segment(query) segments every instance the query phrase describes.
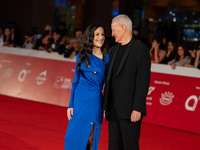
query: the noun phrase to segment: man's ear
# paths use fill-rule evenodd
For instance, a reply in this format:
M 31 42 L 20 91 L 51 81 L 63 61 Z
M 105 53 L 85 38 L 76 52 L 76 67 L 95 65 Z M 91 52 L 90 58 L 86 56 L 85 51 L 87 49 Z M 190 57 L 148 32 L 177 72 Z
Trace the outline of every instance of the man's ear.
M 121 26 L 123 32 L 127 31 L 126 30 L 126 26 L 124 25 Z

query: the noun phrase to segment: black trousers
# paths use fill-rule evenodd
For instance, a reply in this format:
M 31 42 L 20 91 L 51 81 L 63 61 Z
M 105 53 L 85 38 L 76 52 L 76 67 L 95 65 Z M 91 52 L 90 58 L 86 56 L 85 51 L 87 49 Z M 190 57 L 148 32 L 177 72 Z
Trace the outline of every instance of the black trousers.
M 114 105 L 112 105 L 112 110 L 110 111 L 109 126 L 109 150 L 139 150 L 139 142 L 141 125 L 142 117 L 140 121 L 136 122 L 131 122 L 130 119 L 123 119 L 119 118 L 114 107 Z

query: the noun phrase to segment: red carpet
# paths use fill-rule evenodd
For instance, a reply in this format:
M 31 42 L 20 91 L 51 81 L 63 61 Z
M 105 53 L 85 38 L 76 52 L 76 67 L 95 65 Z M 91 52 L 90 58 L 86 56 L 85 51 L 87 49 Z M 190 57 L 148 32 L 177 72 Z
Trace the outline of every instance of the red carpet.
M 19 99 L 0 95 L 0 150 L 64 150 L 64 138 L 67 126 L 66 108 L 47 104 L 24 100 Z M 141 140 L 140 139 L 141 150 L 200 150 L 200 135 L 172 129 L 160 127 L 143 123 L 142 125 Z M 99 150 L 107 150 L 108 133 L 107 126 L 107 122 L 103 121 L 102 132 L 100 139 Z

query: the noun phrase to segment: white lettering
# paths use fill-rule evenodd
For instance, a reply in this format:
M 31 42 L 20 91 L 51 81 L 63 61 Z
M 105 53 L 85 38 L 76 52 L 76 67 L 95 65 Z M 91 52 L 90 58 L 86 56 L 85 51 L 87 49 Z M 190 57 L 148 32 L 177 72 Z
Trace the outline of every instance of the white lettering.
M 11 63 L 13 61 L 9 60 L 4 60 L 3 58 L 2 62 L 5 63 Z
M 150 86 L 148 91 L 148 95 L 150 95 L 155 89 L 155 87 L 151 86 Z
M 153 97 L 146 97 L 146 100 L 150 100 L 151 102 L 152 98 Z
M 47 71 L 46 70 L 40 73 L 40 74 L 36 79 L 36 83 L 39 85 L 44 84 L 42 83 L 48 79 L 46 79 Z
M 193 95 L 191 96 L 186 100 L 185 104 L 185 108 L 190 111 L 195 111 L 196 107 L 198 103 L 198 99 L 197 96 Z M 189 106 L 189 103 L 192 99 L 194 102 L 193 106 Z
M 27 74 L 27 71 L 25 69 L 21 71 L 18 76 L 18 81 L 23 82 L 24 81 Z
M 200 87 L 196 86 L 196 89 L 199 90 L 200 90 Z
M 157 84 L 170 85 L 170 83 L 165 81 L 159 81 L 155 80 L 154 83 Z
M 152 105 L 152 103 L 150 102 L 146 102 L 146 105 Z

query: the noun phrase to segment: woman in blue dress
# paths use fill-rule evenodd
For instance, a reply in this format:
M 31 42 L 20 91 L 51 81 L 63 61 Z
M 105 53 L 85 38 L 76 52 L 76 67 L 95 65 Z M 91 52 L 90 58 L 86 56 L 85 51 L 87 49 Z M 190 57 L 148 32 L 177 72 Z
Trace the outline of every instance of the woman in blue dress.
M 67 112 L 67 116 L 69 120 L 67 131 L 65 137 L 65 150 L 97 150 L 98 146 L 103 116 L 102 103 L 103 98 L 102 94 L 102 90 L 105 80 L 105 76 L 109 60 L 109 56 L 107 54 L 105 47 L 105 30 L 101 25 L 97 24 L 93 24 L 88 26 L 83 36 L 83 45 L 78 55 L 77 55 L 75 72 L 74 79 L 72 84 L 71 95 L 69 104 Z

